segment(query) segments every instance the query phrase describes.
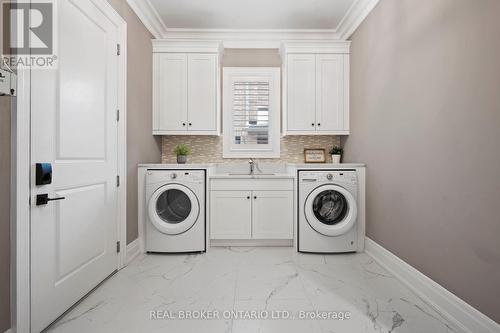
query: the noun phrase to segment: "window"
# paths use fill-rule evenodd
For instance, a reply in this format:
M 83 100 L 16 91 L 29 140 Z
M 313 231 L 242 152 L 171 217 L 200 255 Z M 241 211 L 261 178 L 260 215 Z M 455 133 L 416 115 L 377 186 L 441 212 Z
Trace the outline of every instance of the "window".
M 266 158 L 280 158 L 280 68 L 239 68 L 224 68 L 223 106 L 224 120 L 223 129 L 224 141 L 223 158 L 245 158 L 249 157 Z

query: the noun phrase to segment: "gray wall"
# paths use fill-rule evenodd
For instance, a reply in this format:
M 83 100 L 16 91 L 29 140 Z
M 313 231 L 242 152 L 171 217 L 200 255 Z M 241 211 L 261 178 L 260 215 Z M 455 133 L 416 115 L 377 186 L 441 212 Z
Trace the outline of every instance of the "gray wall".
M 125 0 L 107 0 L 127 22 L 127 59 L 128 63 L 127 70 L 128 79 L 127 92 L 127 184 L 127 244 L 136 239 L 138 235 L 137 198 L 137 163 L 159 163 L 161 158 L 161 138 L 152 136 L 152 52 L 151 35 L 128 5 Z
M 352 37 L 351 76 L 351 134 L 345 142 L 345 161 L 367 161 L 367 235 L 482 312 L 500 323 L 500 212 L 500 19 L 500 0 L 472 0 L 382 0 Z

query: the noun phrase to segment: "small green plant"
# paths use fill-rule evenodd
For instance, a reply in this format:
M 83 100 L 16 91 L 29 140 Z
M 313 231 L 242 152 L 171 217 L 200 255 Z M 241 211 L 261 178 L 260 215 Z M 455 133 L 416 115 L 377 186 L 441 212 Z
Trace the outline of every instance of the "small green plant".
M 333 146 L 330 150 L 330 155 L 342 155 L 343 153 L 343 148 L 342 148 L 338 146 Z
M 190 154 L 191 153 L 191 149 L 186 145 L 184 144 L 180 144 L 175 147 L 174 152 L 177 156 L 186 156 Z

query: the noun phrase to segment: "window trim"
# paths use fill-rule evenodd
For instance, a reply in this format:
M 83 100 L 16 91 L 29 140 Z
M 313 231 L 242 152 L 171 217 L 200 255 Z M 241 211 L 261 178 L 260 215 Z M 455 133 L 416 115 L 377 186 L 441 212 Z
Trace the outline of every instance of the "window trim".
M 223 158 L 280 158 L 280 140 L 281 132 L 280 128 L 281 120 L 281 88 L 280 84 L 281 72 L 281 68 L 271 67 L 225 67 L 223 70 Z M 233 130 L 232 125 L 233 111 L 232 113 L 234 80 L 243 78 L 249 78 L 261 80 L 268 80 L 270 89 L 269 114 L 269 143 L 265 145 L 261 150 L 254 147 L 239 147 L 232 142 L 232 134 Z

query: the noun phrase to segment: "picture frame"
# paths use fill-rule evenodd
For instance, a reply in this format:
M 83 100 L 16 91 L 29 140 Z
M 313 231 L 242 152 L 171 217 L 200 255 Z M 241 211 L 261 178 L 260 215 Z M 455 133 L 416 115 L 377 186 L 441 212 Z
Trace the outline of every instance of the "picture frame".
M 305 163 L 326 163 L 326 153 L 325 149 L 321 148 L 308 148 L 304 149 L 304 159 Z

